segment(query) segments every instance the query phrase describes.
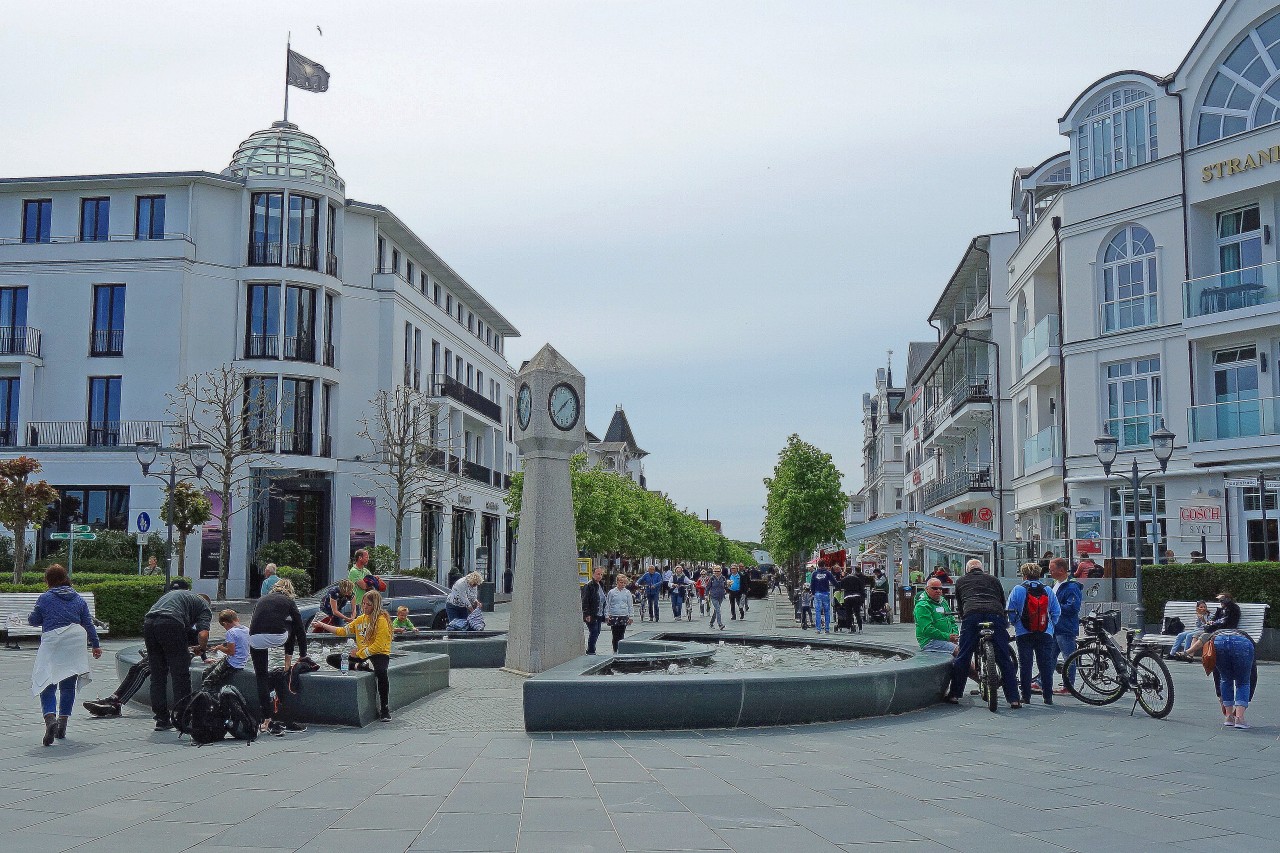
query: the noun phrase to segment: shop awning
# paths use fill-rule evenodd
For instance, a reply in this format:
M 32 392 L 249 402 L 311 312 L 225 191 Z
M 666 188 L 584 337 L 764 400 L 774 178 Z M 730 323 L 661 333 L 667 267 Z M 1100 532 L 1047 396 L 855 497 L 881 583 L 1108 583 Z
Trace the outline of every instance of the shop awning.
M 971 525 L 962 524 L 936 516 L 915 512 L 905 512 L 876 519 L 862 524 L 849 526 L 845 532 L 846 547 L 856 550 L 857 543 L 876 538 L 908 536 L 913 539 L 925 541 L 938 548 L 970 553 L 989 553 L 999 537 L 995 532 Z

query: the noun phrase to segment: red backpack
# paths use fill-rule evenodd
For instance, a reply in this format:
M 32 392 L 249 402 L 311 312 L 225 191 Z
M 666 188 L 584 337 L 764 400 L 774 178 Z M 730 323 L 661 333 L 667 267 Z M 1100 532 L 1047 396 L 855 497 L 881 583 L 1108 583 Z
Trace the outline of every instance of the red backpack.
M 1043 633 L 1047 631 L 1049 626 L 1050 612 L 1049 594 L 1046 588 L 1039 582 L 1030 581 L 1023 584 L 1026 591 L 1026 596 L 1021 615 L 1021 623 L 1030 633 Z

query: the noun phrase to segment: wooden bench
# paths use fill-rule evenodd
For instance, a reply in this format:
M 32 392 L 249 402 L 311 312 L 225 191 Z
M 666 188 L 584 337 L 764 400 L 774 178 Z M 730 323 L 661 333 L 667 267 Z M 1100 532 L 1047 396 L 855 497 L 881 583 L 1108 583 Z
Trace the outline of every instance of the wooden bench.
M 1256 643 L 1261 642 L 1265 616 L 1269 605 L 1250 603 L 1237 603 L 1241 610 L 1241 617 L 1238 630 L 1246 634 Z M 1164 609 L 1164 618 L 1175 617 L 1181 619 L 1185 630 L 1194 630 L 1196 623 L 1196 601 L 1168 601 Z M 1142 643 L 1164 647 L 1171 647 L 1177 635 L 1169 634 L 1147 634 L 1142 639 Z M 1209 602 L 1209 612 L 1211 616 L 1217 607 L 1216 603 Z
M 21 638 L 38 638 L 42 632 L 42 627 L 29 625 L 27 619 L 34 608 L 41 593 L 0 593 L 0 626 L 5 631 L 6 639 L 5 648 L 19 649 L 18 640 Z M 100 638 L 109 634 L 109 625 L 97 619 L 96 614 L 94 592 L 80 592 L 86 603 Z

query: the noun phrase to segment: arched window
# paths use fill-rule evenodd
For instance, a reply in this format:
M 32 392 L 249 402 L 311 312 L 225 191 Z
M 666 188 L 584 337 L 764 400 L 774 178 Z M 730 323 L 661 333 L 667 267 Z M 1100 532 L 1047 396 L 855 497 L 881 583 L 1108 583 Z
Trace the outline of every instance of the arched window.
M 1158 157 L 1155 106 L 1151 92 L 1138 88 L 1121 88 L 1113 91 L 1099 100 L 1076 128 L 1076 142 L 1079 183 L 1151 161 Z
M 1157 281 L 1155 243 L 1152 236 L 1144 227 L 1133 225 L 1123 229 L 1107 245 L 1103 256 L 1101 313 L 1103 332 L 1112 332 L 1152 325 L 1157 322 Z
M 1280 15 L 1276 15 L 1244 35 L 1239 43 L 1218 67 L 1199 107 L 1197 139 L 1202 144 L 1280 120 Z

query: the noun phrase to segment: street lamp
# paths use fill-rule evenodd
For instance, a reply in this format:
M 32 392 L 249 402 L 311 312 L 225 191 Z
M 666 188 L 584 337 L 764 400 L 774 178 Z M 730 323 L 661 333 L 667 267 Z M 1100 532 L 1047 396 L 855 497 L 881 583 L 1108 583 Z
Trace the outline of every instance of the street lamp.
M 178 463 L 176 457 L 186 456 L 198 479 L 209 459 L 210 445 L 201 443 L 197 443 L 182 447 L 161 447 L 157 441 L 149 439 L 143 439 L 136 442 L 135 452 L 144 477 L 150 476 L 168 480 L 168 488 L 167 499 L 170 503 L 169 510 L 166 514 L 167 528 L 165 574 L 166 588 L 172 579 L 174 493 L 176 489 Z M 151 468 L 160 454 L 164 454 L 169 460 L 169 470 L 152 472 Z
M 1140 522 L 1138 492 L 1142 482 L 1153 475 L 1165 473 L 1173 451 L 1175 434 L 1168 430 L 1161 418 L 1159 429 L 1151 433 L 1152 450 L 1160 469 L 1139 475 L 1137 454 L 1133 455 L 1130 473 L 1114 475 L 1127 481 L 1132 492 L 1134 511 L 1134 524 L 1132 545 L 1135 562 L 1135 575 L 1137 602 L 1135 614 L 1141 629 L 1145 624 L 1145 607 L 1143 601 Z M 1111 469 L 1117 457 L 1119 440 L 1104 430 L 1104 434 L 1095 440 L 1096 455 L 1107 477 L 1113 476 Z M 1151 517 L 1153 541 L 1153 564 L 1160 564 L 1157 505 L 1154 489 L 1151 489 Z

